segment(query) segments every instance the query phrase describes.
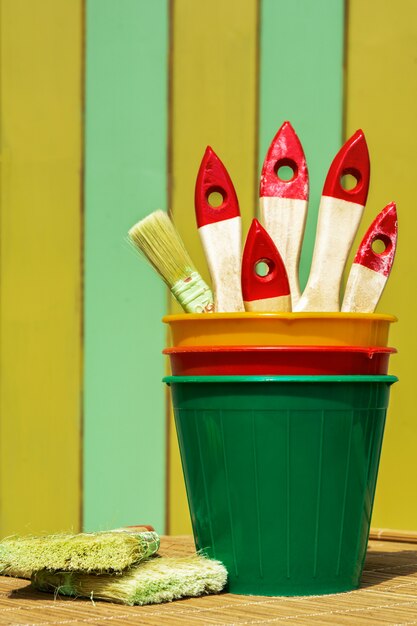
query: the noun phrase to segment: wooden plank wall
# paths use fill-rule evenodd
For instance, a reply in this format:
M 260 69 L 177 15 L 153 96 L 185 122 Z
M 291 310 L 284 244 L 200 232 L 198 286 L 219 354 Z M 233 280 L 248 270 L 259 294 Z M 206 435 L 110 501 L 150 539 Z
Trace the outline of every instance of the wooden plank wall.
M 1 181 L 0 238 L 0 535 L 80 528 L 80 450 L 81 330 L 81 260 L 82 46 L 82 1 L 58 1 L 2 0 L 1 5 Z
M 372 165 L 370 193 L 357 244 L 371 221 L 382 208 L 392 200 L 397 202 L 399 226 L 398 252 L 389 282 L 377 310 L 398 315 L 399 323 L 393 326 L 389 342 L 399 350 L 398 355 L 391 358 L 391 372 L 399 377 L 400 382 L 393 386 L 385 436 L 372 525 L 378 527 L 417 530 L 416 471 L 417 427 L 415 400 L 415 383 L 417 344 L 417 300 L 415 286 L 417 271 L 417 258 L 415 252 L 415 234 L 417 226 L 415 173 L 417 169 L 417 118 L 415 112 L 417 100 L 417 4 L 412 0 L 400 0 L 396 3 L 354 0 L 350 0 L 348 16 L 346 124 L 347 135 L 360 126 L 364 129 L 368 140 Z
M 160 353 L 167 339 L 160 319 L 166 310 L 177 311 L 163 284 L 126 243 L 127 228 L 155 208 L 169 209 L 198 268 L 209 278 L 195 225 L 193 199 L 195 177 L 206 145 L 210 143 L 228 167 L 239 196 L 245 232 L 257 210 L 258 174 L 270 140 L 285 118 L 293 123 L 305 147 L 310 173 L 311 193 L 308 222 L 301 263 L 301 284 L 307 279 L 314 240 L 319 198 L 327 167 L 342 141 L 360 126 L 368 137 L 372 163 L 371 191 L 357 243 L 374 215 L 390 200 L 397 199 L 400 225 L 399 249 L 393 273 L 378 310 L 399 315 L 400 323 L 392 330 L 391 341 L 401 352 L 390 363 L 401 381 L 393 389 L 372 526 L 416 530 L 414 451 L 417 443 L 413 388 L 415 367 L 417 302 L 412 282 L 417 270 L 412 239 L 415 227 L 414 188 L 417 84 L 415 66 L 417 51 L 417 9 L 413 0 L 400 0 L 395 5 L 369 0 L 320 0 L 310 3 L 299 0 L 212 0 L 122 0 L 2 0 L 0 5 L 1 103 L 0 177 L 0 533 L 90 529 L 146 522 L 176 534 L 191 531 L 172 415 L 166 424 L 166 393 L 160 381 L 167 366 Z
M 139 2 L 135 0 L 87 0 L 86 33 L 85 244 L 85 300 L 84 445 L 84 525 L 86 529 L 107 528 L 134 523 L 149 523 L 162 532 L 165 520 L 165 393 L 161 382 L 164 372 L 162 352 L 165 338 L 161 318 L 166 309 L 166 290 L 163 283 L 127 243 L 127 232 L 130 226 L 153 210 L 166 207 L 168 12 L 167 1 Z

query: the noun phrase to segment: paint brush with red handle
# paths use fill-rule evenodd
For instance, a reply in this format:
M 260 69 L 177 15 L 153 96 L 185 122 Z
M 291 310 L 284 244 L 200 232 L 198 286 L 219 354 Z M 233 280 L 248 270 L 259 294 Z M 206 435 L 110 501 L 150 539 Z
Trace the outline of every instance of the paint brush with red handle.
M 343 146 L 334 158 L 326 178 L 320 203 L 316 237 L 310 274 L 306 287 L 294 311 L 314 311 L 331 312 L 340 310 L 339 294 L 344 267 L 361 219 L 366 201 L 369 187 L 370 169 L 369 155 L 364 133 L 359 129 Z M 355 186 L 347 191 L 342 185 L 342 179 L 349 174 L 357 180 Z
M 285 266 L 279 252 L 272 239 L 267 232 L 255 218 L 248 232 L 242 259 L 242 293 L 246 311 L 267 312 L 291 311 L 291 303 L 290 288 Z M 258 272 L 261 265 L 267 270 L 265 276 Z
M 240 271 L 241 255 L 241 219 L 238 201 L 232 181 L 225 167 L 211 147 L 207 147 L 198 172 L 195 190 L 195 208 L 198 229 L 205 253 L 214 289 L 215 311 L 220 312 L 233 312 L 244 311 L 241 289 Z M 210 201 L 214 194 L 221 195 L 221 201 L 218 207 Z
M 275 136 L 269 148 L 263 164 L 260 185 L 260 213 L 262 222 L 282 256 L 287 272 L 291 290 L 292 305 L 295 306 L 300 297 L 299 276 L 299 261 L 307 213 L 309 189 L 309 180 L 306 160 L 301 143 L 290 122 L 285 121 Z M 290 168 L 292 175 L 287 181 L 280 177 L 280 173 L 284 167 Z
M 398 226 L 396 205 L 393 201 L 381 211 L 372 223 L 361 242 L 351 268 L 346 286 L 342 307 L 342 312 L 367 312 L 372 313 L 375 309 L 389 277 L 395 256 L 398 233 Z M 380 252 L 376 252 L 373 247 L 377 242 L 381 242 L 385 249 Z

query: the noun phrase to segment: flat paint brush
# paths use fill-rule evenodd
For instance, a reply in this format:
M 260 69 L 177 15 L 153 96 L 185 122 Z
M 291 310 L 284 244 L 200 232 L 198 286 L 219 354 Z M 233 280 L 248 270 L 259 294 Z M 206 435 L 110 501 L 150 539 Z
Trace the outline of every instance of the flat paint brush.
M 232 181 L 224 165 L 211 147 L 207 147 L 198 172 L 195 189 L 195 209 L 198 229 L 206 257 L 213 285 L 216 312 L 235 312 L 244 311 L 241 289 L 240 271 L 241 257 L 241 219 L 238 201 Z M 218 206 L 214 206 L 213 198 L 216 194 L 221 200 Z
M 195 268 L 178 233 L 169 217 L 165 212 L 159 210 L 152 213 L 132 227 L 129 231 L 129 238 L 135 246 L 145 257 L 167 284 L 174 296 L 186 312 L 195 313 L 212 312 L 214 307 L 212 292 Z
M 193 597 L 220 592 L 225 586 L 227 579 L 227 569 L 218 561 L 195 554 L 187 557 L 153 557 L 136 566 L 130 567 L 119 575 L 99 574 L 89 574 L 82 572 L 69 572 L 41 570 L 33 573 L 31 582 L 33 588 L 58 595 L 89 598 L 93 600 L 103 600 L 130 605 L 141 605 L 167 602 L 186 597 Z
M 306 287 L 294 311 L 312 311 L 331 312 L 340 310 L 340 288 L 343 271 L 362 216 L 369 188 L 370 166 L 367 144 L 363 132 L 359 129 L 344 145 L 333 160 L 326 178 L 320 203 L 314 250 L 310 274 Z M 345 189 L 341 183 L 347 176 L 351 176 L 357 181 L 353 189 Z
M 393 201 L 381 211 L 372 223 L 361 242 L 351 268 L 346 286 L 342 307 L 342 312 L 374 312 L 389 277 L 394 260 L 397 245 L 398 227 L 396 205 Z M 374 247 L 378 242 L 385 247 L 381 252 L 374 251 Z
M 301 143 L 290 122 L 285 121 L 275 136 L 269 148 L 263 164 L 260 185 L 260 209 L 261 221 L 281 254 L 287 271 L 291 291 L 292 305 L 296 305 L 300 297 L 299 276 L 299 261 L 304 232 L 308 206 L 309 184 L 308 170 L 304 153 Z M 292 171 L 292 175 L 287 181 L 280 176 L 284 168 L 288 168 Z
M 248 232 L 242 259 L 242 293 L 246 311 L 268 312 L 291 311 L 291 305 L 290 288 L 285 267 L 279 252 L 272 239 L 267 232 L 255 218 Z M 259 270 L 262 264 L 266 272 L 263 276 Z
M 100 532 L 96 533 L 63 534 L 32 536 L 13 536 L 3 539 L 0 543 L 0 575 L 5 575 L 29 578 L 33 572 L 41 569 L 92 572 L 96 574 L 102 572 L 119 572 L 130 566 L 148 558 L 159 550 L 159 536 L 154 532 L 149 531 L 141 532 L 130 532 L 124 529 L 123 532 L 115 531 Z

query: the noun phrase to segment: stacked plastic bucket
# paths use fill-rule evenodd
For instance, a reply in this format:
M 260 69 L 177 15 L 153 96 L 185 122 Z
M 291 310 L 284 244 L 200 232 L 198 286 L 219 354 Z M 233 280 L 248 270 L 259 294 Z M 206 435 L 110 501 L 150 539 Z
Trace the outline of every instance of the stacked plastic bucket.
M 343 313 L 293 313 L 273 314 L 232 313 L 166 316 L 171 331 L 172 347 L 164 351 L 170 358 L 173 375 L 164 379 L 170 386 L 196 547 L 225 564 L 229 573 L 229 591 L 242 594 L 283 595 L 323 594 L 354 589 L 359 585 L 366 550 L 390 387 L 397 378 L 387 375 L 389 355 L 396 350 L 387 347 L 390 323 L 397 319 L 388 315 Z

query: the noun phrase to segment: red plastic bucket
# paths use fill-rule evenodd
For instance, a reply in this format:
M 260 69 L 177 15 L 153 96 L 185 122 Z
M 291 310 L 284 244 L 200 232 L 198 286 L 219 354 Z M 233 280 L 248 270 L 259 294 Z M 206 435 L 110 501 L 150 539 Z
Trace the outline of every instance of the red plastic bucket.
M 339 346 L 189 346 L 164 349 L 163 353 L 170 356 L 172 374 L 176 376 L 235 375 L 385 375 L 388 370 L 389 357 L 397 349 L 381 347 Z

